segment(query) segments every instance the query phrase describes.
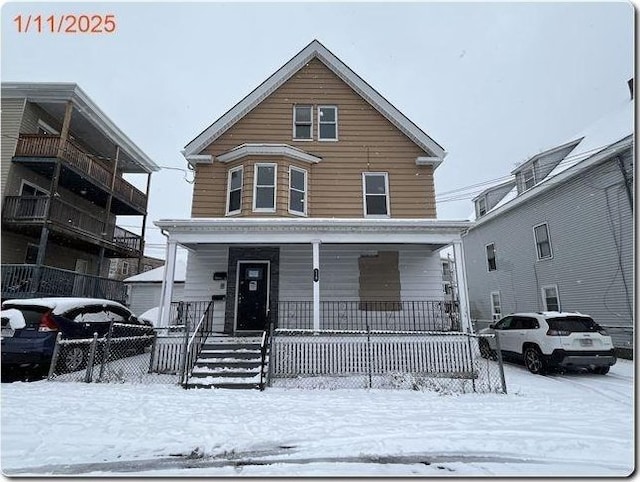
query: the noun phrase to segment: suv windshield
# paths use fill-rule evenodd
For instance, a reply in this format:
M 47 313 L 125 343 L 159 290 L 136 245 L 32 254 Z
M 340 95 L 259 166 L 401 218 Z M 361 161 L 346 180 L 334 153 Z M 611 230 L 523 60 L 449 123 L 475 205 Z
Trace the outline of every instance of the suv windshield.
M 548 318 L 547 321 L 551 330 L 574 332 L 591 332 L 598 331 L 599 327 L 594 321 L 594 320 L 588 317 L 575 317 L 571 316 L 567 317 Z

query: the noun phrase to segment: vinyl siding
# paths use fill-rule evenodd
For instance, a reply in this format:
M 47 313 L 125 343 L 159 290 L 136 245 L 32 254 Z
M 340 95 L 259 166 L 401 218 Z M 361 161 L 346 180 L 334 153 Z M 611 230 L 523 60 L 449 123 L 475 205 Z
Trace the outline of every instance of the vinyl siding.
M 503 313 L 543 310 L 541 286 L 557 285 L 562 310 L 587 313 L 604 326 L 633 326 L 633 218 L 617 161 L 610 160 L 590 169 L 518 207 L 469 231 L 463 238 L 468 283 L 471 318 L 481 320 L 491 320 L 490 292 L 500 291 Z M 553 254 L 553 259 L 537 260 L 533 226 L 544 222 L 548 224 Z M 487 272 L 485 244 L 495 243 L 497 271 Z M 630 344 L 632 339 L 618 336 L 613 339 L 618 346 Z M 624 156 L 625 164 L 632 164 L 632 152 L 628 151 Z
M 129 298 L 128 307 L 135 315 L 140 315 L 149 309 L 160 306 L 160 301 L 162 289 L 162 283 L 127 283 L 129 290 Z M 178 301 L 182 299 L 184 290 L 184 283 L 174 283 L 172 301 Z
M 310 165 L 305 163 L 297 164 L 309 171 L 309 217 L 363 217 L 362 172 L 389 172 L 391 216 L 401 218 L 436 218 L 433 170 L 428 166 L 415 166 L 416 157 L 428 155 L 401 132 L 319 61 L 314 59 L 202 152 L 216 156 L 244 143 L 284 143 L 297 147 L 322 158 L 321 163 Z M 192 209 L 192 217 L 216 217 L 225 215 L 227 166 L 216 161 L 210 165 L 197 166 Z M 317 105 L 338 105 L 338 142 L 293 141 L 293 104 L 314 104 L 313 138 L 317 140 Z M 279 189 L 277 215 L 287 215 L 286 189 Z M 278 161 L 279 176 L 287 173 L 289 160 L 260 157 L 261 162 Z M 246 176 L 244 196 L 251 196 L 253 185 Z M 257 215 L 244 207 L 242 215 Z M 247 158 L 243 160 L 250 165 L 257 160 Z
M 25 105 L 25 99 L 2 99 L 1 104 L 1 122 L 2 140 L 0 143 L 1 152 L 0 163 L 0 191 L 3 197 L 6 195 L 6 186 L 11 168 L 11 160 L 14 155 Z

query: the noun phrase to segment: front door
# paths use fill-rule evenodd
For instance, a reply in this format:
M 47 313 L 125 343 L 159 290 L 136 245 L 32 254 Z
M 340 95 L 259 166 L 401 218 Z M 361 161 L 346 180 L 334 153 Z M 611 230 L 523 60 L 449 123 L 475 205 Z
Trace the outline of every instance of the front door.
M 239 261 L 237 273 L 238 278 L 236 304 L 236 331 L 266 330 L 267 322 L 269 299 L 270 261 Z

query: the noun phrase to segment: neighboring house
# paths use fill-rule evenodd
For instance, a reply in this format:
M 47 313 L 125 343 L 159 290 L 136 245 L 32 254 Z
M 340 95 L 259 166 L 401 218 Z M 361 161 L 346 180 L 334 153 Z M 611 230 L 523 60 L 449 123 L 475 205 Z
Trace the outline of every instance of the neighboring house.
M 146 222 L 148 196 L 123 178 L 124 173 L 140 173 L 149 175 L 159 167 L 121 131 L 75 83 L 36 83 L 2 82 L 2 140 L 0 185 L 2 192 L 2 298 L 58 295 L 106 297 L 116 299 L 124 298 L 124 285 L 107 278 L 110 257 L 136 259 L 142 256 L 144 248 L 143 237 L 116 225 L 116 216 L 136 216 Z
M 588 314 L 608 329 L 618 347 L 632 348 L 634 284 L 633 231 L 634 101 L 628 101 L 580 133 L 557 146 L 535 155 L 514 170 L 512 180 L 488 189 L 474 199 L 476 219 L 473 225 L 463 237 L 471 316 L 481 327 L 509 313 L 552 310 L 577 311 Z
M 136 259 L 126 258 L 114 258 L 110 260 L 108 277 L 112 279 L 123 280 L 132 276 L 152 270 L 156 268 L 164 266 L 164 260 L 147 256 L 142 256 L 144 257 Z
M 350 329 L 457 329 L 446 309 L 439 249 L 452 244 L 457 258 L 458 279 L 464 282 L 460 235 L 469 222 L 436 220 L 434 173 L 445 157 L 445 150 L 316 40 L 312 42 L 186 146 L 183 153 L 195 173 L 191 219 L 156 220 L 155 224 L 169 234 L 161 318 L 164 325 L 170 322 L 174 264 L 178 245 L 189 250 L 183 300 L 188 301 L 215 301 L 213 320 L 215 332 L 240 333 L 266 329 L 271 319 L 277 328 Z M 461 303 L 461 329 L 467 329 L 469 321 L 464 296 Z
M 127 304 L 130 310 L 137 315 L 139 315 L 153 308 L 159 307 L 165 268 L 164 265 L 125 279 L 124 282 L 127 287 Z M 184 286 L 186 271 L 186 262 L 177 259 L 174 274 L 174 281 L 172 293 L 172 301 L 179 301 L 183 298 Z

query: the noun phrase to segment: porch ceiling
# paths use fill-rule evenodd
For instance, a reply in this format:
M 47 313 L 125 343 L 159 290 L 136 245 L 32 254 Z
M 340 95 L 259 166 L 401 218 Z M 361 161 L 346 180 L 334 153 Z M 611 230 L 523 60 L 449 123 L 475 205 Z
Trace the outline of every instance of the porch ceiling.
M 153 224 L 168 232 L 170 240 L 191 249 L 204 244 L 263 244 L 267 243 L 288 244 L 313 243 L 313 242 L 347 244 L 389 243 L 430 245 L 436 250 L 460 240 L 462 235 L 472 224 L 467 221 L 448 221 L 429 219 L 341 219 L 319 218 L 292 219 L 287 218 L 194 218 L 194 219 L 160 220 Z

